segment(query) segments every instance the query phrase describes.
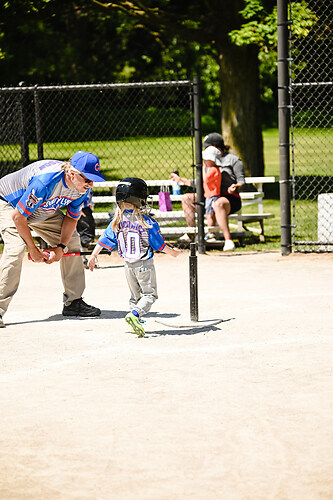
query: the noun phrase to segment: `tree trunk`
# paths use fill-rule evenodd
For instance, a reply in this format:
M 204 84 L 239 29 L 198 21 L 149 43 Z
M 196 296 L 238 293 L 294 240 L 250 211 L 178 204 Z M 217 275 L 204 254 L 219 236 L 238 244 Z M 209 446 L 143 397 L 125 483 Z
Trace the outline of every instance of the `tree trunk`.
M 247 175 L 258 176 L 264 175 L 263 141 L 262 137 L 260 107 L 259 77 L 258 64 L 258 52 L 256 47 L 252 46 L 240 47 L 229 44 L 220 51 L 220 76 L 222 107 L 222 132 L 225 143 L 231 146 L 231 151 L 242 159 Z

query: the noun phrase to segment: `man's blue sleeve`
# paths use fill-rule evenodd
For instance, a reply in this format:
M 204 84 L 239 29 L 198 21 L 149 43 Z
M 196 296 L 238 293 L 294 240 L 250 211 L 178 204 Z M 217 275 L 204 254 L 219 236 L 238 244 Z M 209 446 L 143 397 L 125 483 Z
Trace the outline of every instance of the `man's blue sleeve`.
M 87 192 L 80 197 L 74 200 L 69 204 L 66 206 L 67 210 L 67 213 L 71 218 L 78 219 L 80 218 L 82 205 L 85 201 L 87 198 Z
M 26 217 L 29 217 L 48 197 L 48 191 L 44 184 L 39 181 L 36 177 L 29 185 L 20 199 L 17 204 L 17 208 L 20 213 Z

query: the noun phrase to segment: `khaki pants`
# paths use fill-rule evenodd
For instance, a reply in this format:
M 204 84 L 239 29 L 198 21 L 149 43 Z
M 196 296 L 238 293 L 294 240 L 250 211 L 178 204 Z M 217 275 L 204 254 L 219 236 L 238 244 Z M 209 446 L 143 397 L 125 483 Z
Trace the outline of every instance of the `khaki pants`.
M 4 244 L 4 248 L 0 263 L 0 315 L 2 316 L 6 312 L 11 301 L 19 286 L 22 264 L 26 249 L 26 244 L 19 234 L 11 217 L 14 210 L 10 204 L 0 199 L 0 231 Z M 83 292 L 85 288 L 85 278 L 84 269 L 81 257 L 65 257 L 60 260 L 61 277 L 64 287 L 63 301 L 66 306 L 74 300 L 82 297 Z M 61 228 L 64 216 L 61 210 L 57 210 L 55 214 L 46 220 L 39 223 L 29 224 L 29 227 L 37 233 L 51 247 L 56 246 L 60 241 Z M 69 252 L 80 251 L 80 239 L 78 234 L 75 230 L 71 239 L 67 246 Z

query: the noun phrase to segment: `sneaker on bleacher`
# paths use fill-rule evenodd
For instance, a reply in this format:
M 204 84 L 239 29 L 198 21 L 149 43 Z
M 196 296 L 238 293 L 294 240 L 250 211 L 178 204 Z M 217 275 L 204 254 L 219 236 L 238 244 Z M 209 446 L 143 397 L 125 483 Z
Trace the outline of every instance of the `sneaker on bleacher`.
M 232 250 L 235 248 L 235 245 L 233 241 L 231 240 L 226 240 L 223 248 L 223 251 L 227 251 Z
M 178 241 L 183 242 L 181 241 L 186 242 L 193 242 L 194 240 L 194 234 L 190 234 L 187 233 L 183 234 L 179 239 L 178 237 Z
M 217 241 L 215 237 L 215 234 L 213 233 L 207 233 L 204 239 L 206 240 L 204 241 L 211 242 L 215 242 Z

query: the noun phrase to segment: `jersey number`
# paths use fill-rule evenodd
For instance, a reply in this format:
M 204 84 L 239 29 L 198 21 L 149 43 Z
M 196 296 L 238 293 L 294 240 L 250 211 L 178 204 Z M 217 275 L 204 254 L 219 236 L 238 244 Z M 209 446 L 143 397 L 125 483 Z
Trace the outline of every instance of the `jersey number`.
M 122 232 L 120 232 L 118 236 L 118 240 L 121 252 L 121 256 L 126 259 L 126 258 L 131 259 L 140 257 L 140 235 L 136 232 L 128 231 L 126 235 Z M 125 242 L 125 235 L 127 240 Z

